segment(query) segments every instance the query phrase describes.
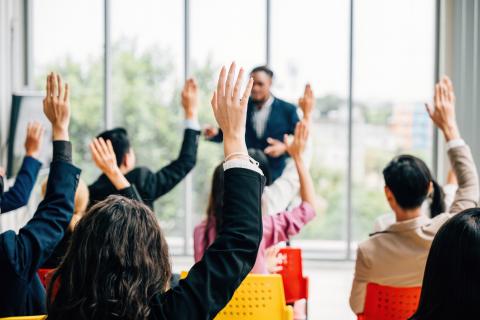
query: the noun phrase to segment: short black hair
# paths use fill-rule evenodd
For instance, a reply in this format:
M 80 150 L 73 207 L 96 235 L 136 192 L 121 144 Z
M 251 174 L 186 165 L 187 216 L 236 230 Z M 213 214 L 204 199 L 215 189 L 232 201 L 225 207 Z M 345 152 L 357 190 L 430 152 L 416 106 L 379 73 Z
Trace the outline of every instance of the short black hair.
M 125 155 L 129 152 L 130 148 L 130 142 L 128 136 L 127 130 L 123 128 L 120 127 L 105 131 L 99 134 L 96 138 L 103 138 L 106 142 L 106 140 L 110 140 L 112 144 L 114 150 L 115 156 L 116 154 L 117 165 L 120 166 L 124 159 Z
M 266 66 L 258 66 L 253 69 L 252 70 L 250 73 L 251 74 L 258 72 L 264 72 L 271 78 L 275 77 L 274 76 L 274 72 L 271 69 Z
M 271 185 L 273 181 L 272 180 L 272 176 L 269 165 L 268 159 L 263 150 L 251 148 L 248 151 L 249 156 L 259 163 L 259 167 L 262 171 L 265 177 L 267 186 Z

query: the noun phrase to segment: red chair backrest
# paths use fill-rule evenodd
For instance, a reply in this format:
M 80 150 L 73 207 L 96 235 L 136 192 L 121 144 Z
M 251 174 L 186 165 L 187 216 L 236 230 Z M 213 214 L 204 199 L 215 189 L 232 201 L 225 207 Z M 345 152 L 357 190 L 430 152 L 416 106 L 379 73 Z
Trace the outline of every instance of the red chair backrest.
M 47 286 L 47 275 L 55 269 L 38 269 L 37 273 L 39 276 L 41 282 L 46 289 Z
M 277 273 L 282 274 L 283 285 L 284 283 L 285 296 L 287 303 L 292 303 L 301 299 L 308 299 L 308 278 L 303 276 L 302 256 L 301 249 L 297 248 L 288 247 L 280 249 L 279 253 L 282 254 L 285 258 L 281 265 L 284 269 Z
M 366 300 L 363 314 L 358 316 L 358 319 L 365 320 L 405 320 L 411 317 L 417 309 L 421 291 L 421 287 L 392 287 L 369 283 L 367 286 Z

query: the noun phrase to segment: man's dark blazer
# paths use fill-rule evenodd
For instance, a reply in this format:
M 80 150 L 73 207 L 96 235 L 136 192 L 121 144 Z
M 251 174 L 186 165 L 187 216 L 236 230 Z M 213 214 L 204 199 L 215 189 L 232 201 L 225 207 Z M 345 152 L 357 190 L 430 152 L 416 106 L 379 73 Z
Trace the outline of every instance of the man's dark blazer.
M 138 167 L 127 173 L 125 176 L 130 183 L 134 185 L 144 203 L 153 209 L 153 205 L 154 201 L 171 190 L 192 170 L 196 163 L 199 136 L 201 132 L 187 128 L 184 133 L 184 137 L 180 153 L 177 159 L 172 162 L 155 173 L 145 167 Z M 105 199 L 110 195 L 115 194 L 120 194 L 106 176 L 102 174 L 94 183 L 89 186 L 90 196 L 90 206 Z
M 293 134 L 295 129 L 296 124 L 299 120 L 296 106 L 292 104 L 277 98 L 274 98 L 263 136 L 258 139 L 253 123 L 253 116 L 256 106 L 250 98 L 249 100 L 247 113 L 246 134 L 245 139 L 248 148 L 251 148 L 263 150 L 268 147 L 267 138 L 271 138 L 283 141 L 284 134 Z M 281 175 L 286 165 L 287 154 L 282 155 L 282 156 L 275 158 L 267 156 L 272 178 L 273 181 Z M 223 142 L 223 136 L 220 131 L 218 135 L 210 140 L 216 142 Z
M 37 274 L 37 270 L 48 258 L 62 238 L 71 218 L 74 206 L 74 197 L 80 173 L 79 169 L 66 161 L 52 161 L 45 197 L 39 206 L 32 219 L 21 229 L 17 235 L 14 231 L 10 230 L 0 234 L 0 317 L 46 314 L 46 298 L 44 289 Z
M 4 213 L 15 210 L 24 206 L 28 203 L 29 199 L 37 178 L 42 163 L 32 157 L 26 156 L 23 161 L 22 165 L 15 179 L 14 185 L 6 192 L 1 195 L 0 193 L 0 212 Z

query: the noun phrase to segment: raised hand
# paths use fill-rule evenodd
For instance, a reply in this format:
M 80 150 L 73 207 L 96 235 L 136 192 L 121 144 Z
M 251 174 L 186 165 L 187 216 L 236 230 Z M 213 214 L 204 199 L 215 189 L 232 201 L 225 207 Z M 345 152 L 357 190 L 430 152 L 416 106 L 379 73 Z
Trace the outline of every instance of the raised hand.
M 223 132 L 224 142 L 224 149 L 225 157 L 235 154 L 239 154 L 248 155 L 245 139 L 246 116 L 248 99 L 253 85 L 253 78 L 250 79 L 246 88 L 241 95 L 241 87 L 244 74 L 243 68 L 240 69 L 238 77 L 234 83 L 234 76 L 236 67 L 235 63 L 232 63 L 227 76 L 225 67 L 222 67 L 219 77 L 217 88 L 213 95 L 211 102 L 216 121 Z
M 286 146 L 287 151 L 294 160 L 298 160 L 302 158 L 301 157 L 305 149 L 309 134 L 309 126 L 307 121 L 303 120 L 298 122 L 295 129 L 294 138 L 292 142 L 288 142 L 288 135 L 284 135 L 284 142 Z
M 267 137 L 267 143 L 270 145 L 264 149 L 264 153 L 269 156 L 274 158 L 278 157 L 282 155 L 286 152 L 286 145 L 282 141 L 274 139 L 269 137 L 268 139 Z
M 299 106 L 303 112 L 303 119 L 307 121 L 311 121 L 311 116 L 315 103 L 315 98 L 312 90 L 310 84 L 306 84 L 304 94 L 303 96 L 299 98 L 298 103 Z
M 34 121 L 29 123 L 27 127 L 27 133 L 24 145 L 27 156 L 33 157 L 37 157 L 40 150 L 43 138 L 44 130 L 43 126 L 38 122 Z
M 185 83 L 181 95 L 181 99 L 182 105 L 184 109 L 185 114 L 185 118 L 191 120 L 197 120 L 198 114 L 199 97 L 198 96 L 198 87 L 196 81 L 190 77 Z
M 459 138 L 460 136 L 456 120 L 455 109 L 455 97 L 453 85 L 450 79 L 446 75 L 435 85 L 434 106 L 430 104 L 426 104 L 427 112 L 434 123 L 443 133 L 447 141 Z
M 47 76 L 46 87 L 46 96 L 43 101 L 43 107 L 45 115 L 52 124 L 53 140 L 69 140 L 68 130 L 70 119 L 69 87 L 66 83 L 64 87 L 60 76 L 52 72 L 51 74 Z
M 265 252 L 265 258 L 267 271 L 272 274 L 277 273 L 283 270 L 283 268 L 282 263 L 285 258 L 283 254 L 279 254 L 280 249 L 281 248 L 277 246 L 274 246 L 267 248 Z
M 218 128 L 215 127 L 210 125 L 206 125 L 203 129 L 203 134 L 206 139 L 210 139 L 216 136 L 219 132 Z
M 118 190 L 120 190 L 130 186 L 130 184 L 123 174 L 118 166 L 115 153 L 112 144 L 110 140 L 105 141 L 103 138 L 95 138 L 90 144 L 90 149 L 92 154 L 92 158 L 97 166 L 109 179 L 116 188 Z

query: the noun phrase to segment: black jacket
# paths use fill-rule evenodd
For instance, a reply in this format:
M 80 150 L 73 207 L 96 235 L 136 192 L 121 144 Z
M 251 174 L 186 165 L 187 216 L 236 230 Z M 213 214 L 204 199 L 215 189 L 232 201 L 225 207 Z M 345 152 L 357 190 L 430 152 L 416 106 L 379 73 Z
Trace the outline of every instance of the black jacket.
M 239 168 L 233 168 L 225 171 L 224 190 L 224 217 L 222 228 L 213 244 L 206 251 L 202 259 L 192 267 L 186 279 L 180 280 L 179 285 L 163 294 L 157 295 L 152 304 L 152 312 L 151 319 L 159 320 L 170 319 L 180 320 L 213 319 L 218 312 L 222 310 L 232 297 L 236 289 L 251 270 L 255 262 L 258 249 L 262 236 L 261 197 L 264 180 L 261 175 L 251 170 Z
M 145 167 L 138 167 L 129 172 L 125 175 L 127 179 L 137 190 L 144 203 L 153 209 L 153 203 L 154 201 L 174 188 L 195 166 L 200 132 L 192 129 L 186 129 L 184 133 L 184 137 L 180 153 L 177 159 L 155 173 Z M 105 199 L 110 195 L 115 194 L 120 194 L 105 175 L 101 175 L 94 183 L 89 186 L 90 196 L 90 206 Z
M 36 272 L 41 265 L 45 262 L 62 238 L 71 218 L 74 206 L 74 197 L 80 174 L 80 170 L 64 159 L 71 158 L 71 146 L 68 157 L 56 154 L 58 150 L 58 143 L 69 144 L 64 142 L 54 142 L 54 155 L 50 171 L 45 198 L 39 205 L 32 219 L 16 234 L 11 230 L 0 234 L 0 317 L 42 314 L 46 313 L 46 303 L 45 291 Z

